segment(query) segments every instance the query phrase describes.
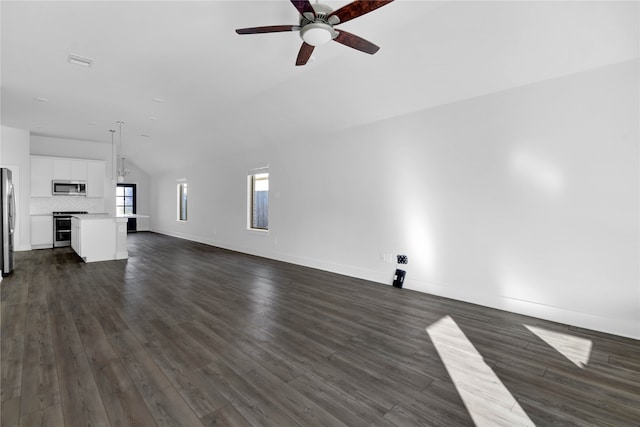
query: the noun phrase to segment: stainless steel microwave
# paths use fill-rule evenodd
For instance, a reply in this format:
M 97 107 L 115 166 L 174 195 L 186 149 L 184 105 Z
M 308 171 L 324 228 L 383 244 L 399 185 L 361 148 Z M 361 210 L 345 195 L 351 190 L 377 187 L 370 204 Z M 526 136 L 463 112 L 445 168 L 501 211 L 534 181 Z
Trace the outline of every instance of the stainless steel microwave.
M 80 181 L 58 180 L 52 180 L 52 195 L 82 196 L 86 196 L 86 181 Z

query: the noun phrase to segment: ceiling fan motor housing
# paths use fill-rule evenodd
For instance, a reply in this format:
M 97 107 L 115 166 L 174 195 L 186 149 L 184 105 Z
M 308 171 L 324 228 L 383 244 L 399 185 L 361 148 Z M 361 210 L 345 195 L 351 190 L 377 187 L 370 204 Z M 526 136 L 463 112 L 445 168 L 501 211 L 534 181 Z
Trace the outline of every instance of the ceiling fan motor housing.
M 321 19 L 325 21 L 325 23 L 328 19 L 328 17 L 333 11 L 333 9 L 329 6 L 324 4 L 316 3 L 311 5 L 315 13 L 316 17 Z
M 329 15 L 333 10 L 329 6 L 321 4 L 313 4 L 312 6 L 315 12 L 315 17 L 308 13 L 301 16 L 300 25 L 300 37 L 308 44 L 314 46 L 318 46 L 326 43 L 337 37 L 338 33 L 332 27 L 340 21 L 334 16 L 330 18 Z

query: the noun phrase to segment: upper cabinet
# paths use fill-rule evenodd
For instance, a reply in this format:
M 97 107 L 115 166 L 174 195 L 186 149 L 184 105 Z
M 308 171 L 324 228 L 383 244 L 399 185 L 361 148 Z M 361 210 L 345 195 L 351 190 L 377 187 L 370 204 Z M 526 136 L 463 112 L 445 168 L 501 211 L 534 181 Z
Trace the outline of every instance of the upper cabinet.
M 55 158 L 52 159 L 53 165 L 53 174 L 51 178 L 54 180 L 71 180 L 71 159 L 59 159 Z
M 76 180 L 87 181 L 87 160 L 79 160 L 59 158 L 53 158 L 53 180 Z
M 71 180 L 88 181 L 88 161 L 80 160 L 71 160 Z M 102 180 L 104 180 L 104 171 L 102 177 Z M 100 162 L 103 163 L 105 162 Z
M 54 173 L 54 161 L 52 158 L 40 157 L 31 157 L 31 197 L 52 197 L 52 181 Z
M 31 197 L 52 197 L 52 180 L 61 180 L 86 181 L 87 185 L 87 197 L 96 197 L 100 198 L 104 197 L 105 175 L 105 161 L 91 160 L 31 156 Z
M 105 165 L 105 161 L 86 161 L 87 187 L 87 197 L 104 197 Z

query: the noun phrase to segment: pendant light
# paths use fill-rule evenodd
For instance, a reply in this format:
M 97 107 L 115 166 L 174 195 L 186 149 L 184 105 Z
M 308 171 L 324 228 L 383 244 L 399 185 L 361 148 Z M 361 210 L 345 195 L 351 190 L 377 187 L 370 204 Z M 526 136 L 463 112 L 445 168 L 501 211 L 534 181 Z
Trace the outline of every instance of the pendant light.
M 124 124 L 123 120 L 116 123 L 119 125 L 119 143 L 117 161 L 117 182 L 124 182 L 124 178 L 129 173 L 125 169 L 125 159 L 122 155 L 122 127 Z
M 111 134 L 111 135 L 112 157 L 111 155 L 112 160 L 111 165 L 112 163 L 112 181 L 115 181 L 116 177 L 116 154 L 114 140 L 114 134 L 116 131 L 112 129 L 108 130 Z

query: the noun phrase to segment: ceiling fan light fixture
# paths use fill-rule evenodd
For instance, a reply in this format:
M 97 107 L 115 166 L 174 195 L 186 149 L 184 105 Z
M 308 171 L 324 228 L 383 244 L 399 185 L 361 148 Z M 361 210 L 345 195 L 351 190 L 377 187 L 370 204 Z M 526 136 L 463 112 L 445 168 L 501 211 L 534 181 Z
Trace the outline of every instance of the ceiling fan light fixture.
M 331 26 L 327 24 L 323 23 L 316 22 L 305 25 L 300 31 L 300 35 L 303 40 L 308 44 L 312 46 L 319 46 L 327 43 L 333 39 L 335 32 Z

